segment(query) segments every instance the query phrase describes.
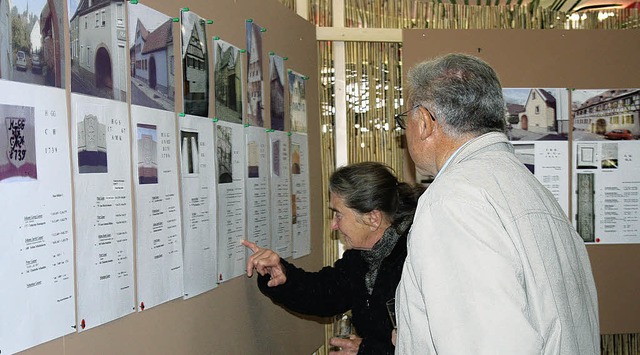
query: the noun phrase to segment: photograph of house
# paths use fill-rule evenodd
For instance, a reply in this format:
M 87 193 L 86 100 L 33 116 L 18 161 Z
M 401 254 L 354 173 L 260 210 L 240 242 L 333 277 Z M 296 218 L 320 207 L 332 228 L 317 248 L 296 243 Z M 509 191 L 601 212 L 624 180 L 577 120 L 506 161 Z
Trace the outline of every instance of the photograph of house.
M 170 17 L 144 5 L 137 4 L 128 7 L 129 23 L 131 95 L 132 104 L 170 111 L 174 111 L 175 105 L 175 72 L 172 21 Z
M 306 100 L 305 77 L 302 75 L 293 71 L 289 71 L 288 75 L 289 97 L 289 105 L 291 124 L 290 130 L 292 131 L 306 133 L 307 131 L 307 119 Z
M 263 110 L 264 110 L 263 95 L 262 45 L 261 27 L 252 22 L 246 22 L 246 38 L 248 51 L 247 56 L 247 114 L 247 124 L 264 127 Z
M 563 88 L 544 89 L 540 88 L 504 88 L 503 93 L 505 104 L 505 118 L 507 125 L 509 140 L 568 140 L 569 123 L 568 99 L 567 90 Z
M 269 64 L 270 72 L 270 104 L 271 124 L 271 128 L 277 130 L 284 131 L 285 127 L 285 122 L 284 124 L 285 117 L 284 112 L 285 108 L 284 101 L 284 88 L 285 84 L 284 61 L 282 57 L 275 55 L 271 55 Z
M 204 117 L 208 117 L 209 95 L 208 70 L 207 42 L 205 32 L 205 21 L 194 13 L 189 11 L 181 11 L 181 36 L 183 75 L 183 85 L 184 113 Z
M 215 114 L 218 119 L 229 122 L 242 124 L 243 102 L 242 97 L 243 93 L 242 78 L 242 66 L 241 62 L 240 49 L 220 39 L 214 39 L 213 43 L 214 47 L 215 108 Z
M 600 140 L 604 139 L 619 140 L 625 140 L 638 139 L 640 135 L 640 89 L 593 89 L 589 90 L 572 90 L 573 140 Z
M 70 0 L 69 5 L 70 17 L 71 85 L 72 92 L 109 99 L 121 101 L 126 101 L 127 91 L 127 71 L 129 66 L 126 61 L 126 29 L 124 0 L 80 0 L 76 8 L 72 8 L 76 1 Z
M 63 0 L 0 0 L 0 78 L 15 81 L 34 84 L 60 87 L 64 87 L 64 72 L 62 68 L 64 58 L 61 50 L 64 46 L 64 37 L 62 33 Z

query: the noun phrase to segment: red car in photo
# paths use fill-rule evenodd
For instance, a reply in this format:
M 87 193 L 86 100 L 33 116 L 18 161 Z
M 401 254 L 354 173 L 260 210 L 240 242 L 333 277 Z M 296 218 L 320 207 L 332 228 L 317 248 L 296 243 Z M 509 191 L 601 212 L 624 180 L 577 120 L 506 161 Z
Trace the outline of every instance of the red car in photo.
M 617 140 L 632 140 L 633 136 L 630 130 L 624 129 L 615 129 L 613 130 L 608 132 L 604 134 L 604 135 L 606 139 Z

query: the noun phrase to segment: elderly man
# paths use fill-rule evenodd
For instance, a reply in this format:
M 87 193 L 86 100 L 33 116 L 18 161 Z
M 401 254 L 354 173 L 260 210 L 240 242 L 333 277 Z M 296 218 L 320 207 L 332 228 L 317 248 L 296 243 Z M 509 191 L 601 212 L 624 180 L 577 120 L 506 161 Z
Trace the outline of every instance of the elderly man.
M 408 73 L 409 111 L 396 117 L 397 123 L 405 129 L 409 152 L 420 174 L 437 176 L 420 199 L 408 241 L 408 253 L 396 294 L 398 325 L 397 354 L 600 354 L 597 296 L 588 256 L 582 240 L 553 196 L 525 167 L 515 156 L 505 134 L 504 104 L 500 83 L 494 70 L 480 59 L 462 54 L 452 54 L 418 64 Z

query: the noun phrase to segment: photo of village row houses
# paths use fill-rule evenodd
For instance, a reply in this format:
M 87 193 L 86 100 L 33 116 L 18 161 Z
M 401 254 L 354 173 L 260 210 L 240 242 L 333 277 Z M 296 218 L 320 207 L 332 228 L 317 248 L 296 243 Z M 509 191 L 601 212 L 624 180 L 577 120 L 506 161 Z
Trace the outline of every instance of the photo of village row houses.
M 104 98 L 126 101 L 127 79 L 128 66 L 126 62 L 126 28 L 124 0 L 80 0 L 76 10 L 68 9 L 74 12 L 70 19 L 71 77 L 71 89 L 74 92 Z
M 600 89 L 598 90 L 573 90 L 572 95 L 572 104 L 574 139 L 579 140 L 598 140 L 602 139 L 617 140 L 625 140 L 640 139 L 640 89 Z
M 134 34 L 130 41 L 131 46 L 129 50 L 130 55 L 131 99 L 132 104 L 173 111 L 175 106 L 175 73 L 172 19 L 167 16 L 140 4 L 129 7 L 129 22 L 130 30 L 134 29 Z M 152 17 L 147 15 L 152 14 L 156 15 Z

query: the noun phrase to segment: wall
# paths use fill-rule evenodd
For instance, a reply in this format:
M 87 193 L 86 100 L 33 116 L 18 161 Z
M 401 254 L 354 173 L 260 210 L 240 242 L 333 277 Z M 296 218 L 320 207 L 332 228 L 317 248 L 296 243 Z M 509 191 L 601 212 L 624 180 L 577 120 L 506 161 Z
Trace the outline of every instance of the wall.
M 467 53 L 484 59 L 496 70 L 504 87 L 516 88 L 521 87 L 528 88 L 547 87 L 591 89 L 614 88 L 640 88 L 640 72 L 638 68 L 638 57 L 640 53 L 640 31 L 636 30 L 415 30 L 403 30 L 403 59 L 404 73 L 412 66 L 426 59 L 453 52 Z M 640 333 L 640 244 L 623 244 L 619 245 L 587 245 L 598 292 L 601 334 Z
M 311 354 L 324 343 L 324 326 L 317 320 L 307 320 L 292 314 L 275 305 L 258 291 L 255 280 L 242 276 L 224 283 L 216 289 L 188 300 L 178 299 L 126 317 L 78 334 L 72 334 L 26 350 L 24 354 L 66 355 L 73 354 Z M 311 255 L 295 260 L 296 265 L 312 270 L 320 269 L 322 262 L 322 202 L 319 122 L 318 118 L 317 53 L 314 26 L 274 0 L 219 0 L 215 1 L 193 0 L 180 3 L 169 0 L 149 0 L 140 2 L 172 17 L 179 17 L 181 7 L 187 7 L 203 18 L 213 20 L 214 24 L 206 25 L 210 68 L 213 68 L 212 36 L 216 36 L 241 48 L 246 48 L 245 21 L 250 18 L 267 30 L 263 35 L 263 71 L 268 74 L 268 53 L 272 51 L 281 56 L 288 57 L 284 67 L 308 76 L 307 87 L 308 137 L 309 145 L 311 220 Z M 179 23 L 173 23 L 174 47 L 177 71 L 180 66 L 180 38 Z M 176 80 L 176 96 L 181 97 L 181 80 Z M 68 22 L 65 26 L 65 44 L 69 43 Z M 265 115 L 269 114 L 269 101 L 265 100 Z M 265 96 L 268 100 L 268 81 L 265 81 Z M 210 87 L 213 91 L 213 70 L 211 70 Z M 70 83 L 70 71 L 66 70 L 66 82 Z M 210 112 L 214 113 L 214 103 L 210 100 Z M 65 68 L 70 68 L 69 54 Z M 181 104 L 177 104 L 177 111 L 181 111 Z M 180 72 L 176 71 L 176 78 L 180 78 Z

